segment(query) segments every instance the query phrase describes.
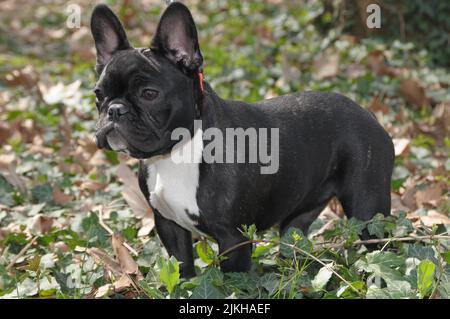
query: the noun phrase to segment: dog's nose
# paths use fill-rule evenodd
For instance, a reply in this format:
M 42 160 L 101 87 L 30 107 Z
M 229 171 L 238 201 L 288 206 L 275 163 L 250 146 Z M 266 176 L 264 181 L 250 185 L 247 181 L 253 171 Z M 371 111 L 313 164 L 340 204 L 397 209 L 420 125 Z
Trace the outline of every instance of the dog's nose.
M 110 105 L 107 112 L 108 118 L 110 120 L 114 122 L 118 120 L 121 116 L 129 112 L 129 111 L 128 107 L 122 104 L 114 104 Z

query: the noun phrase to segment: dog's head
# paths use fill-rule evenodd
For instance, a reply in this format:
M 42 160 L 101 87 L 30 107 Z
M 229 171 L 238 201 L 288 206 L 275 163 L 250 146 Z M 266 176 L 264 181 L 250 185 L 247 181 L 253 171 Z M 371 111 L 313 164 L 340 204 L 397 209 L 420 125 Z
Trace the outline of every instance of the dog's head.
M 182 127 L 189 129 L 192 133 L 194 119 L 198 112 L 198 104 L 201 97 L 199 74 L 202 70 L 203 58 L 199 48 L 197 32 L 192 16 L 186 6 L 180 3 L 172 3 L 163 13 L 150 46 L 144 49 L 133 48 L 128 41 L 125 31 L 116 15 L 106 5 L 99 5 L 94 9 L 91 19 L 91 29 L 97 53 L 97 61 L 96 68 L 99 78 L 94 89 L 99 116 L 97 125 L 96 138 L 98 147 L 127 153 L 133 157 L 142 159 L 170 152 L 172 147 L 177 141 L 171 140 L 171 133 L 175 128 Z

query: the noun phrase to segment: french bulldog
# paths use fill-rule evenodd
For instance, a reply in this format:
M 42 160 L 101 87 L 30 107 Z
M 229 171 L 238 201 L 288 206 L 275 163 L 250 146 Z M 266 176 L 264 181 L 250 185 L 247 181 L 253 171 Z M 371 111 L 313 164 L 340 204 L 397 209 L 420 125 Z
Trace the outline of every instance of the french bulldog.
M 181 262 L 180 271 L 183 277 L 195 276 L 192 232 L 209 236 L 217 242 L 220 253 L 229 250 L 220 266 L 224 272 L 249 271 L 251 264 L 251 244 L 237 245 L 245 240 L 241 226 L 254 224 L 259 231 L 278 225 L 282 235 L 292 226 L 301 229 L 304 233 L 330 200 L 335 197 L 340 201 L 347 217 L 353 217 L 365 221 L 369 220 L 377 213 L 390 214 L 390 188 L 394 157 L 394 150 L 392 140 L 373 115 L 348 98 L 336 93 L 307 92 L 290 94 L 254 103 L 248 103 L 221 99 L 203 77 L 203 58 L 193 17 L 185 5 L 176 2 L 169 5 L 162 15 L 151 43 L 147 48 L 132 48 L 118 17 L 105 5 L 96 5 L 91 18 L 91 29 L 97 53 L 96 68 L 99 78 L 94 90 L 99 117 L 96 132 L 97 147 L 124 153 L 139 160 L 139 185 L 154 212 L 156 230 L 169 255 L 173 255 Z M 276 128 L 273 135 L 265 135 L 266 142 L 275 146 L 276 164 L 271 171 L 263 173 L 262 168 L 269 166 L 260 159 L 251 162 L 247 152 L 238 162 L 218 161 L 202 161 L 202 153 L 215 141 L 207 131 L 214 130 L 224 132 L 229 128 L 252 129 Z M 174 150 L 191 153 L 191 161 L 175 162 L 173 157 Z M 215 150 L 212 155 L 227 156 L 239 148 L 235 145 Z M 174 132 L 181 128 L 189 132 L 189 139 L 174 138 Z M 246 143 L 244 151 L 248 151 L 256 143 Z M 370 237 L 366 229 L 362 235 L 362 239 Z

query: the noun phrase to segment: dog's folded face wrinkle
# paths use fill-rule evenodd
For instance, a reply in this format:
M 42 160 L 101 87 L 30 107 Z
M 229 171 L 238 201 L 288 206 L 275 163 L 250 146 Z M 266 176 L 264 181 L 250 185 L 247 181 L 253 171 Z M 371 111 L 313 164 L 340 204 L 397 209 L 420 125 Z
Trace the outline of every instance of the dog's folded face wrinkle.
M 96 134 L 95 135 L 96 143 L 99 148 L 105 148 L 107 142 L 106 140 L 107 134 L 111 132 L 114 128 L 114 124 L 113 122 L 109 122 L 101 128 L 97 130 Z

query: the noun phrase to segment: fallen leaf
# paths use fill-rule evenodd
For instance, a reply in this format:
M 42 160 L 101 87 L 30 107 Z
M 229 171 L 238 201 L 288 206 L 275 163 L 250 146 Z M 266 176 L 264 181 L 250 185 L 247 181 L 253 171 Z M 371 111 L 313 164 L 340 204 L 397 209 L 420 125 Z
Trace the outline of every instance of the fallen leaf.
M 395 156 L 402 156 L 407 155 L 407 154 L 409 151 L 410 139 L 404 138 L 394 138 L 393 141 L 395 152 Z
M 435 185 L 422 190 L 418 190 L 415 195 L 415 197 L 416 203 L 418 207 L 422 207 L 425 204 L 430 205 L 434 207 L 437 207 L 442 199 L 442 187 L 437 184 Z
M 363 65 L 354 63 L 348 65 L 345 70 L 346 76 L 350 79 L 355 79 L 362 76 L 366 74 L 366 69 Z
M 330 77 L 333 77 L 337 75 L 339 68 L 339 55 L 334 53 L 324 53 L 319 56 L 317 60 L 314 61 L 314 71 L 313 75 L 314 79 L 319 80 Z
M 105 284 L 97 289 L 97 291 L 94 296 L 96 298 L 101 298 L 106 297 L 110 295 L 111 295 L 112 291 L 114 288 L 112 284 Z
M 386 58 L 382 50 L 375 50 L 368 53 L 366 60 L 370 70 L 379 76 L 387 75 L 390 76 L 396 76 L 397 74 L 396 70 L 394 68 L 390 67 L 386 64 Z
M 112 258 L 105 252 L 100 249 L 93 247 L 95 248 L 89 248 L 85 251 L 91 256 L 92 256 L 95 262 L 105 267 L 105 268 L 113 273 L 115 277 L 119 278 L 119 276 L 122 276 L 123 272 L 121 267 L 119 263 Z
M 442 214 L 441 214 L 435 210 L 430 210 L 426 216 L 419 216 L 420 219 L 425 226 L 430 227 L 431 227 L 437 224 L 443 224 L 445 225 L 450 224 L 450 218 Z
M 0 172 L 10 184 L 17 187 L 21 192 L 25 192 L 26 191 L 26 187 L 25 182 L 22 177 L 16 174 L 16 167 L 15 158 L 13 154 L 2 154 L 4 155 L 0 155 Z
M 117 170 L 117 175 L 122 182 L 123 186 L 122 194 L 125 200 L 128 204 L 136 216 L 140 218 L 153 218 L 153 213 L 147 201 L 141 191 L 138 182 L 137 178 L 131 169 L 121 160 Z
M 115 293 L 118 293 L 130 287 L 132 287 L 132 281 L 127 274 L 123 274 L 119 279 L 112 284 L 106 284 L 98 288 L 97 292 L 96 292 L 94 297 L 97 298 L 101 298 L 109 296 Z
M 148 235 L 154 227 L 155 226 L 154 219 L 152 218 L 143 218 L 142 221 L 142 226 L 139 230 L 137 234 L 138 237 L 142 237 Z
M 391 206 L 392 210 L 397 211 L 403 211 L 407 212 L 410 211 L 410 208 L 404 205 L 400 196 L 401 195 L 399 195 L 395 193 L 391 193 Z
M 409 103 L 418 107 L 429 106 L 429 100 L 426 95 L 424 90 L 416 80 L 410 79 L 406 79 L 401 81 L 400 86 L 398 90 L 399 94 Z
M 63 193 L 59 188 L 55 186 L 53 189 L 53 198 L 54 202 L 60 204 L 64 204 L 69 202 L 73 200 L 73 196 Z
M 21 86 L 25 87 L 29 89 L 33 88 L 35 86 L 39 79 L 38 73 L 35 70 L 32 65 L 28 65 L 21 69 L 14 70 L 5 76 L 6 83 L 10 86 Z
M 418 208 L 417 207 L 415 199 L 415 194 L 416 190 L 414 186 L 415 185 L 410 185 L 410 186 L 405 183 L 405 192 L 402 194 L 401 199 L 402 203 L 412 211 L 413 211 Z
M 54 243 L 53 247 L 56 251 L 64 253 L 69 251 L 69 248 L 67 244 L 62 241 L 57 241 L 59 242 Z
M 46 216 L 42 214 L 36 214 L 31 220 L 28 225 L 28 228 L 32 233 L 37 234 L 44 234 L 48 233 L 51 229 L 54 221 L 53 218 Z
M 136 275 L 138 280 L 144 279 L 142 273 L 139 271 L 138 266 L 130 254 L 128 250 L 123 244 L 123 240 L 121 236 L 115 233 L 112 237 L 112 245 L 115 255 L 118 260 L 121 267 L 124 273 Z
M 389 108 L 386 104 L 382 103 L 382 102 L 379 96 L 375 96 L 371 101 L 368 108 L 369 108 L 369 110 L 375 113 L 376 112 L 380 112 L 384 114 L 390 113 L 389 112 Z
M 99 182 L 91 181 L 85 181 L 81 183 L 80 187 L 81 189 L 90 191 L 94 192 L 98 190 L 103 189 L 107 186 L 106 185 Z

